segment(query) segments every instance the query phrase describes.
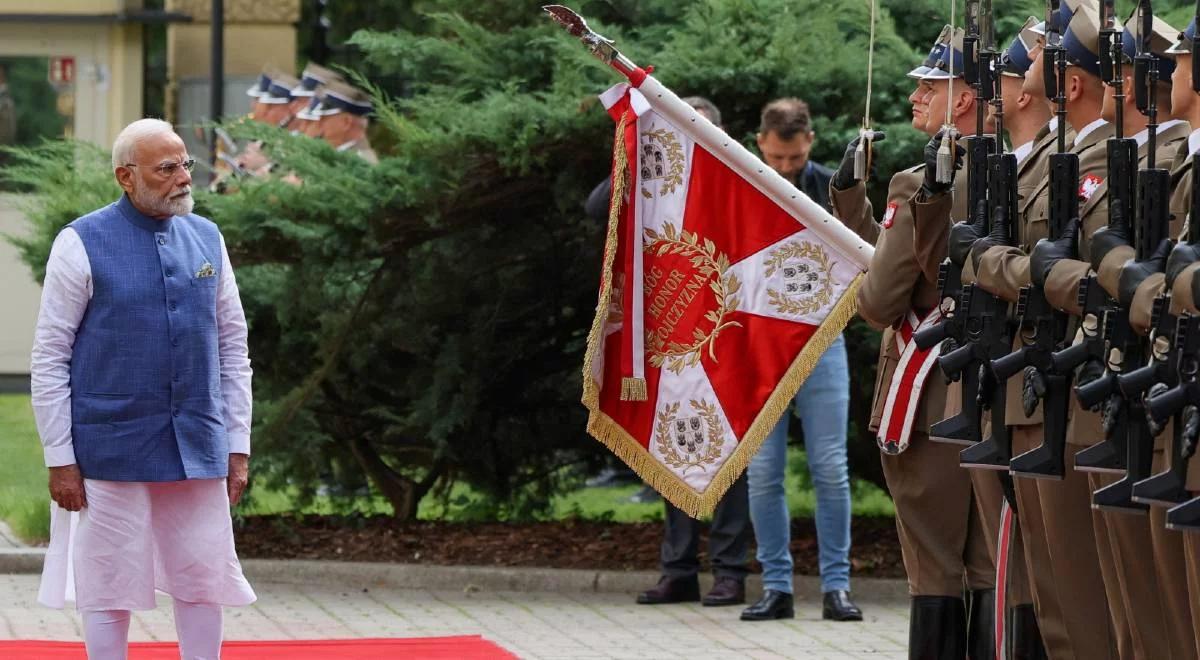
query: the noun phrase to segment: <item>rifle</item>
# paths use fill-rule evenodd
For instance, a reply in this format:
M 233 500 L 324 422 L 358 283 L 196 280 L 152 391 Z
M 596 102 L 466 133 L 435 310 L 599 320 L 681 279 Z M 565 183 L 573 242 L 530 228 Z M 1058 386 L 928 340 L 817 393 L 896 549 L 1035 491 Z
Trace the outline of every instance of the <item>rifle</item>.
M 948 381 L 959 381 L 962 393 L 962 408 L 956 415 L 932 424 L 929 430 L 930 440 L 969 445 L 981 441 L 982 408 L 979 398 L 980 380 L 978 370 L 965 368 L 970 361 L 961 351 L 968 344 L 967 313 L 972 307 L 975 291 L 974 286 L 963 286 L 961 278 L 962 267 L 947 258 L 939 268 L 938 284 L 943 318 L 939 323 L 916 333 L 913 338 L 918 347 L 925 351 L 941 342 L 943 353 L 937 362 Z M 968 205 L 968 223 L 987 212 L 988 178 L 988 158 L 996 149 L 995 137 L 984 135 L 984 106 L 977 105 L 976 134 L 966 138 Z M 977 3 L 969 3 L 968 8 L 968 33 L 964 38 L 964 80 L 978 89 L 981 83 L 979 56 L 976 49 L 979 34 L 975 22 Z
M 1195 324 L 1195 319 L 1176 317 L 1169 312 L 1170 296 L 1168 291 L 1154 301 L 1151 334 L 1152 357 L 1149 364 L 1120 378 L 1147 378 L 1153 381 L 1146 396 L 1146 409 L 1153 431 L 1162 432 L 1161 424 L 1172 418 L 1172 436 L 1169 448 L 1170 465 L 1166 471 L 1133 484 L 1132 498 L 1135 502 L 1168 506 L 1173 506 L 1186 500 L 1186 442 L 1184 436 L 1183 411 L 1194 386 L 1183 378 L 1195 378 L 1181 373 L 1182 360 L 1195 358 L 1197 337 L 1190 338 L 1192 345 L 1187 345 L 1187 335 Z M 1163 331 L 1166 325 L 1172 326 L 1170 331 Z
M 1155 303 L 1151 344 L 1153 348 L 1156 383 L 1146 396 L 1146 407 L 1152 422 L 1160 424 L 1168 418 L 1173 418 L 1173 432 L 1168 450 L 1169 466 L 1166 471 L 1134 484 L 1133 500 L 1144 503 L 1173 506 L 1186 500 L 1188 496 L 1185 486 L 1188 463 L 1196 449 L 1197 437 L 1200 432 L 1200 413 L 1193 402 L 1200 401 L 1200 388 L 1196 381 L 1200 358 L 1200 321 L 1188 314 L 1175 317 L 1169 314 L 1171 289 L 1170 282 Z M 1199 164 L 1193 155 L 1193 176 L 1191 183 L 1187 233 L 1189 245 L 1182 252 L 1185 260 L 1189 260 L 1200 242 L 1200 177 L 1195 177 L 1195 169 Z M 1194 47 L 1190 55 L 1193 67 L 1191 81 L 1193 92 L 1200 94 L 1200 53 Z M 1173 326 L 1171 335 L 1161 332 L 1166 324 Z M 1197 1 L 1195 16 L 1200 17 L 1200 1 Z
M 1068 315 L 1056 309 L 1046 300 L 1044 288 L 1030 285 L 1021 290 L 1016 310 L 1023 344 L 1017 351 L 992 362 L 992 369 L 998 379 L 1004 381 L 1023 372 L 1025 388 L 1030 389 L 1031 381 L 1040 380 L 1044 383 L 1044 439 L 1042 445 L 1011 459 L 1010 472 L 1015 476 L 1062 479 L 1066 470 L 1064 457 L 1072 370 L 1057 371 L 1052 360 L 1053 353 L 1068 344 Z M 1077 190 L 1079 178 L 1079 155 L 1067 150 L 1066 143 L 1065 50 L 1059 40 L 1051 40 L 1050 35 L 1058 36 L 1058 3 L 1049 3 L 1047 23 L 1048 44 L 1044 53 L 1046 96 L 1056 101 L 1057 131 L 1057 152 L 1050 156 L 1049 240 L 1059 239 L 1069 223 L 1079 218 L 1079 202 Z M 1111 34 L 1107 42 L 1102 29 L 1102 43 L 1111 44 Z M 1102 7 L 1102 26 L 1106 15 Z
M 1166 526 L 1174 530 L 1200 531 L 1200 497 L 1184 502 L 1187 498 L 1186 490 L 1179 493 L 1173 490 L 1178 478 L 1181 491 L 1189 461 L 1196 451 L 1200 427 L 1200 347 L 1200 318 L 1185 313 L 1179 316 L 1176 329 L 1178 380 L 1176 385 L 1149 398 L 1147 405 L 1150 414 L 1159 420 L 1174 416 L 1174 429 L 1172 465 L 1168 471 L 1149 480 L 1153 481 L 1172 475 L 1159 483 L 1158 493 L 1147 492 L 1149 487 L 1142 487 L 1144 501 L 1173 505 L 1182 502 L 1168 511 Z M 1136 487 L 1149 482 L 1140 482 Z
M 1150 0 L 1139 0 L 1137 12 L 1140 30 L 1135 65 L 1135 91 L 1137 109 L 1148 117 L 1147 167 L 1140 169 L 1137 176 L 1137 217 L 1134 227 L 1134 244 L 1137 261 L 1145 260 L 1169 232 L 1169 215 L 1168 202 L 1170 195 L 1169 173 L 1165 168 L 1154 168 L 1156 152 L 1158 63 L 1151 50 L 1153 31 L 1153 14 Z M 1122 399 L 1126 412 L 1127 435 L 1126 474 L 1120 481 L 1094 492 L 1093 507 L 1100 509 L 1136 513 L 1146 511 L 1147 505 L 1132 501 L 1133 484 L 1150 476 L 1153 453 L 1153 440 L 1139 386 L 1145 383 L 1145 379 L 1127 379 L 1123 382 L 1118 375 L 1116 396 Z M 1127 327 L 1119 329 L 1121 335 L 1129 339 L 1116 352 L 1110 348 L 1109 367 L 1118 374 L 1128 366 L 1144 362 L 1149 354 L 1148 342 Z
M 1123 137 L 1123 108 L 1125 96 L 1123 81 L 1123 27 L 1116 25 L 1112 0 L 1105 0 L 1101 5 L 1102 31 L 1101 74 L 1114 89 L 1116 117 L 1115 134 L 1107 143 L 1109 226 L 1116 227 L 1134 217 L 1137 145 L 1135 140 Z M 1111 347 L 1123 345 L 1134 340 L 1127 315 L 1104 291 L 1095 275 L 1081 279 L 1077 301 L 1083 312 L 1079 326 L 1083 341 L 1054 353 L 1051 358 L 1053 370 L 1058 374 L 1069 373 L 1086 363 L 1105 364 Z M 1075 454 L 1075 467 L 1080 471 L 1123 472 L 1125 468 L 1127 431 L 1125 411 L 1114 403 L 1105 409 L 1105 440 Z M 1075 393 L 1082 407 L 1095 411 L 1108 402 L 1117 391 L 1116 372 L 1107 369 L 1099 378 L 1090 382 L 1076 384 Z
M 1011 346 L 1011 330 L 1008 318 L 1008 302 L 973 285 L 965 290 L 960 307 L 965 313 L 965 344 L 939 357 L 939 366 L 950 377 L 975 371 L 979 382 L 977 399 L 978 409 L 990 409 L 992 420 L 991 437 L 965 449 L 960 455 L 960 463 L 963 467 L 1007 470 L 1011 447 L 1010 429 L 1004 423 L 1007 391 L 998 385 L 991 371 L 991 360 L 1007 354 Z M 1003 223 L 1008 229 L 1007 244 L 1015 243 L 1014 228 L 1017 211 L 1016 182 L 1016 160 L 1014 154 L 1003 154 L 994 136 L 986 136 L 993 144 L 993 151 L 986 156 L 986 201 L 971 207 L 973 213 L 982 214 L 990 232 L 994 223 Z M 1003 113 L 998 90 L 999 80 L 993 64 L 997 57 L 991 27 L 991 2 L 984 0 L 982 15 L 976 1 L 968 4 L 968 29 L 975 34 L 980 47 L 967 71 L 972 71 L 977 101 L 977 136 L 984 132 L 985 103 L 995 103 L 1002 122 Z M 980 417 L 978 413 L 970 422 L 972 435 L 981 438 Z

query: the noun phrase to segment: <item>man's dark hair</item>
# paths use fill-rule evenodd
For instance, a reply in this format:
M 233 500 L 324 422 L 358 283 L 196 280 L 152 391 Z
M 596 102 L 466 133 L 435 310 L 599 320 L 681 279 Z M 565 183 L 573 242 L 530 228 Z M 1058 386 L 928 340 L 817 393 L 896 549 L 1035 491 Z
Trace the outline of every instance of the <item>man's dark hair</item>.
M 716 105 L 710 100 L 701 96 L 691 96 L 680 99 L 693 108 L 702 113 L 715 125 L 722 126 L 721 114 Z
M 812 131 L 811 124 L 811 117 L 808 105 L 803 100 L 794 97 L 777 99 L 767 104 L 762 111 L 758 132 L 763 135 L 774 132 L 783 140 L 790 140 L 796 135 L 802 133 L 806 134 Z

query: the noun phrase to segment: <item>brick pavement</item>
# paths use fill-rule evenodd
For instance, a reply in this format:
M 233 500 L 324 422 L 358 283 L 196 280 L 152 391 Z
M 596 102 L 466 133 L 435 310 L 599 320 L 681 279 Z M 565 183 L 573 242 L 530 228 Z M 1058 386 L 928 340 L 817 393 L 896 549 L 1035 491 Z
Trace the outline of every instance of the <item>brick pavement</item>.
M 607 658 L 754 659 L 779 658 L 829 659 L 906 657 L 907 603 L 898 598 L 860 601 L 868 620 L 862 624 L 822 622 L 818 602 L 800 603 L 795 621 L 749 623 L 737 621 L 738 608 L 703 608 L 697 605 L 635 606 L 629 594 L 525 593 L 475 590 L 443 591 L 388 588 L 349 588 L 315 584 L 300 585 L 255 581 L 260 601 L 249 607 L 227 609 L 225 630 L 229 639 L 290 639 L 356 637 L 402 637 L 480 634 L 524 658 L 567 659 Z M 0 638 L 79 640 L 81 632 L 76 612 L 45 609 L 36 604 L 37 575 L 0 575 Z M 130 637 L 136 641 L 175 639 L 168 601 L 163 597 L 156 611 L 136 614 Z

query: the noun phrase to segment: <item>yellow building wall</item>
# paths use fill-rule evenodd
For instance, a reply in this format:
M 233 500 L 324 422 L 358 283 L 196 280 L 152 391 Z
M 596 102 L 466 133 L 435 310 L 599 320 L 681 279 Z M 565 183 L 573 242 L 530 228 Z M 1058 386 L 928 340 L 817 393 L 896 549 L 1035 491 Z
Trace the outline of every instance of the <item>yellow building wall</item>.
M 297 53 L 295 24 L 300 20 L 300 0 L 233 0 L 224 3 L 224 71 L 227 76 L 255 76 L 267 65 L 286 71 L 294 70 Z M 173 81 L 188 78 L 203 77 L 209 74 L 209 46 L 211 38 L 211 0 L 166 0 L 166 10 L 192 16 L 192 22 L 172 24 L 168 31 L 168 77 Z
M 111 14 L 130 9 L 139 9 L 143 7 L 143 0 L 55 0 L 32 7 L 28 1 L 23 2 L 19 0 L 0 0 L 0 13 L 29 14 Z
M 283 71 L 293 71 L 297 63 L 296 29 L 292 25 L 250 24 L 235 24 L 226 25 L 224 37 L 224 71 L 226 76 L 256 76 L 268 65 Z M 168 78 L 173 81 L 189 78 L 200 78 L 209 76 L 211 33 L 210 23 L 174 25 L 168 31 L 167 41 L 168 57 Z
M 74 89 L 74 136 L 108 148 L 124 126 L 143 115 L 143 50 L 142 27 L 135 23 L 62 21 L 47 23 L 0 23 L 0 56 L 57 57 L 75 57 L 76 75 Z M 0 292 L 6 311 L 0 322 L 0 375 L 28 374 L 31 347 L 41 290 L 15 249 L 8 242 L 0 241 Z M 109 15 L 142 7 L 142 0 L 54 0 L 31 7 L 28 1 L 0 0 L 0 13 L 18 14 Z M 20 195 L 0 194 L 0 233 L 20 236 L 27 232 Z

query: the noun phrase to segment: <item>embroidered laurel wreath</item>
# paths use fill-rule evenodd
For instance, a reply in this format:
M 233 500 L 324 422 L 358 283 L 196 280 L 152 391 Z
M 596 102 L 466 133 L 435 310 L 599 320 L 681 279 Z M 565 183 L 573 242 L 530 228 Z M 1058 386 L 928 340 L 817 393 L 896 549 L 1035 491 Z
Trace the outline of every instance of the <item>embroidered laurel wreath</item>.
M 772 289 L 767 289 L 769 301 L 781 314 L 796 315 L 804 315 L 816 313 L 832 301 L 835 283 L 832 274 L 833 264 L 824 250 L 818 245 L 808 242 L 791 242 L 771 251 L 768 256 L 765 276 L 769 278 L 784 267 L 791 260 L 798 260 L 814 265 L 821 274 L 819 288 L 805 296 L 791 296 Z
M 704 465 L 712 465 L 721 455 L 721 450 L 725 440 L 723 427 L 716 406 L 703 400 L 698 401 L 693 399 L 689 404 L 700 417 L 706 427 L 706 439 L 701 452 L 692 451 L 692 447 L 685 447 L 685 451 L 680 452 L 672 438 L 671 428 L 676 419 L 680 406 L 678 402 L 668 404 L 657 413 L 657 421 L 655 429 L 655 442 L 664 463 L 673 468 L 681 468 L 685 474 L 691 467 L 698 467 L 705 472 Z
M 706 279 L 715 296 L 716 308 L 706 312 L 703 318 L 714 325 L 708 332 L 693 327 L 691 344 L 684 344 L 677 341 L 663 341 L 656 333 L 648 331 L 646 344 L 651 364 L 660 368 L 664 366 L 673 373 L 680 374 L 685 367 L 699 364 L 702 350 L 707 346 L 710 359 L 717 360 L 713 348 L 719 333 L 731 327 L 741 327 L 740 323 L 724 320 L 727 313 L 738 306 L 738 298 L 734 295 L 741 289 L 741 283 L 735 275 L 725 273 L 731 267 L 727 256 L 718 252 L 714 243 L 709 239 L 701 240 L 697 233 L 685 230 L 678 234 L 674 224 L 665 224 L 662 235 L 651 229 L 646 229 L 645 252 L 661 257 L 668 255 L 681 255 L 689 261 L 696 274 Z

